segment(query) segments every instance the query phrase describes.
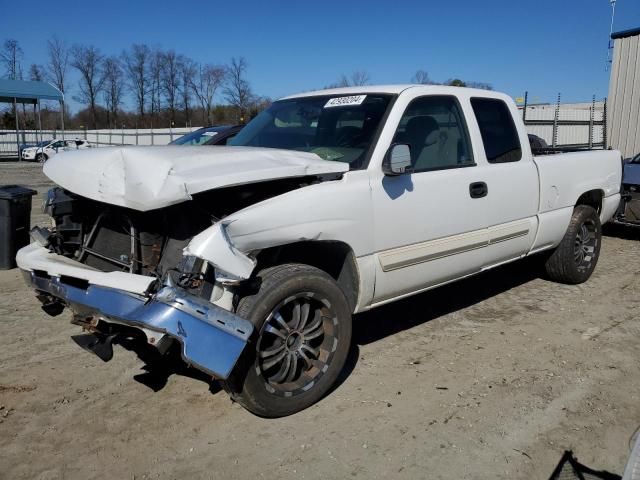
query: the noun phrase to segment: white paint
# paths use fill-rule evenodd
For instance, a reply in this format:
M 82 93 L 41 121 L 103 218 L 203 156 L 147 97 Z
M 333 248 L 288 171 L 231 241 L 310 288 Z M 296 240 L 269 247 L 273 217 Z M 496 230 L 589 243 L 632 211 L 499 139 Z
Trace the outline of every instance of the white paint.
M 313 153 L 263 148 L 243 147 L 225 147 L 209 148 L 198 146 L 163 146 L 159 147 L 115 147 L 69 152 L 59 155 L 44 165 L 44 173 L 52 180 L 64 188 L 79 195 L 99 201 L 143 211 L 156 209 L 189 200 L 193 194 L 224 187 L 253 183 L 274 179 L 343 172 L 349 169 L 345 163 L 325 161 Z
M 541 188 L 540 213 L 575 205 L 576 200 L 584 193 L 593 190 L 600 190 L 606 198 L 619 193 L 621 182 L 621 157 L 619 152 L 614 150 L 597 150 L 542 156 L 535 156 L 535 162 L 539 170 Z
M 404 85 L 357 87 L 314 92 L 305 95 L 363 96 L 379 92 L 398 95 L 383 127 L 367 169 L 347 172 L 339 179 L 306 186 L 266 200 L 236 212 L 196 236 L 184 251 L 209 261 L 228 278 L 248 278 L 255 272 L 255 255 L 263 249 L 303 241 L 338 241 L 349 245 L 356 257 L 360 282 L 356 312 L 453 281 L 534 252 L 555 247 L 563 237 L 578 197 L 589 190 L 603 191 L 602 221 L 609 220 L 619 200 L 621 169 L 619 153 L 612 151 L 593 151 L 533 158 L 525 128 L 511 99 L 502 93 L 453 87 Z M 292 151 L 236 147 L 206 149 L 202 147 L 105 148 L 88 155 L 66 153 L 45 166 L 45 174 L 70 191 L 98 200 L 147 211 L 189 199 L 192 194 L 210 189 L 288 177 L 347 171 L 347 164 L 322 160 L 313 154 Z M 466 120 L 476 165 L 470 167 L 407 174 L 394 177 L 383 176 L 381 165 L 406 106 L 413 99 L 426 95 L 452 95 L 457 97 Z M 520 162 L 494 165 L 487 162 L 480 133 L 469 101 L 475 96 L 505 100 L 515 120 L 523 152 Z M 469 184 L 482 181 L 488 185 L 488 196 L 472 200 L 469 194 Z M 21 267 L 34 268 L 26 253 L 21 260 Z M 44 265 L 44 270 L 60 271 L 58 266 Z M 103 277 L 91 276 L 97 283 L 108 281 Z M 96 271 L 90 275 L 111 275 Z
M 600 213 L 600 218 L 602 225 L 608 221 L 613 217 L 619 207 L 621 196 L 619 193 L 610 196 L 603 199 L 603 204 L 602 209 Z
M 52 276 L 58 277 L 62 275 L 85 280 L 93 284 L 139 294 L 143 294 L 154 280 L 154 277 L 145 276 L 121 272 L 103 272 L 71 259 L 54 253 L 36 243 L 33 243 L 17 251 L 16 262 L 20 269 L 28 271 L 38 270 L 46 272 Z
M 423 263 L 485 247 L 489 244 L 487 229 L 470 232 L 449 236 L 449 237 L 438 239 L 393 249 L 382 252 L 378 256 L 382 270 L 385 272 Z
M 255 266 L 255 261 L 241 252 L 234 246 L 230 242 L 226 230 L 230 220 L 226 220 L 221 221 L 194 237 L 184 250 L 184 255 L 192 255 L 201 258 L 206 259 L 218 269 L 227 274 L 242 279 L 249 278 Z

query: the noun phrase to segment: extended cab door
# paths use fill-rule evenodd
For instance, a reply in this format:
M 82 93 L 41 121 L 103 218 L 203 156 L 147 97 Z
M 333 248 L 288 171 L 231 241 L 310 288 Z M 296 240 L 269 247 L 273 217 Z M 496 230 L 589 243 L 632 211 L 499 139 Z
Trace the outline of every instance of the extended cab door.
M 489 93 L 484 96 L 472 95 L 469 100 L 473 111 L 473 117 L 470 122 L 479 131 L 483 148 L 478 148 L 476 154 L 486 165 L 482 172 L 482 180 L 487 186 L 486 209 L 485 213 L 488 224 L 488 244 L 485 257 L 485 268 L 518 258 L 526 254 L 533 244 L 537 230 L 538 222 L 537 214 L 539 206 L 539 176 L 531 154 L 527 135 L 522 122 L 515 116 L 520 114 L 511 100 L 494 93 Z
M 385 131 L 381 137 L 379 146 L 386 149 L 393 144 L 408 144 L 411 152 L 412 170 L 408 173 L 396 176 L 386 176 L 376 169 L 371 171 L 371 183 L 373 203 L 376 277 L 374 304 L 411 293 L 481 270 L 485 263 L 484 248 L 487 244 L 487 200 L 485 178 L 482 172 L 488 166 L 478 164 L 473 150 L 465 116 L 473 115 L 467 101 L 464 106 L 455 95 L 423 95 L 412 99 L 401 96 L 387 122 L 387 128 L 395 128 L 394 132 Z

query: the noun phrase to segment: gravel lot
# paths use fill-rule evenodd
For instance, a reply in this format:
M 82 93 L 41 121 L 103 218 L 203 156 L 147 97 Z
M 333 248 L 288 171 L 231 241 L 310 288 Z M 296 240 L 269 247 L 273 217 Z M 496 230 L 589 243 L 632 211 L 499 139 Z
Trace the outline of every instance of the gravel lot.
M 622 475 L 631 437 L 640 423 L 640 379 L 638 339 L 640 335 L 640 230 L 608 229 L 597 270 L 589 283 L 577 286 L 557 285 L 541 278 L 537 262 L 529 260 L 356 316 L 350 364 L 339 386 L 320 403 L 297 415 L 277 420 L 260 419 L 245 411 L 194 370 L 157 366 L 148 372 L 134 353 L 118 347 L 113 360 L 106 364 L 76 346 L 68 337 L 79 332 L 66 314 L 53 318 L 44 314 L 16 270 L 0 271 L 0 478 L 14 479 L 171 478 L 336 478 L 470 478 L 547 479 L 567 448 L 589 467 Z M 32 222 L 47 223 L 39 211 L 42 195 L 50 185 L 37 164 L 0 163 L 0 184 L 21 183 L 38 189 Z

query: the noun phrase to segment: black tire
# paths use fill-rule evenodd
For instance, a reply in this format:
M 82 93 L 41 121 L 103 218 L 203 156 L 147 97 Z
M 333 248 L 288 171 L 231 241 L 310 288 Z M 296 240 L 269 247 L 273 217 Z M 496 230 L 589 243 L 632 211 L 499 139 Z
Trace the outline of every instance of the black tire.
M 238 315 L 251 321 L 255 327 L 254 337 L 230 377 L 223 385 L 232 398 L 248 410 L 259 416 L 272 418 L 290 415 L 305 409 L 320 400 L 331 388 L 343 368 L 350 348 L 352 327 L 351 314 L 346 297 L 333 278 L 323 271 L 311 266 L 300 264 L 285 264 L 266 269 L 258 274 L 261 284 L 257 292 L 241 299 L 236 310 Z
M 41 163 L 45 163 L 48 158 L 46 154 L 42 153 L 38 153 L 35 158 L 35 161 Z
M 547 260 L 545 266 L 546 272 L 551 279 L 557 282 L 569 284 L 577 284 L 582 283 L 589 279 L 595 268 L 598 260 L 601 245 L 602 231 L 599 216 L 594 208 L 586 205 L 578 205 L 574 210 L 569 226 L 561 242 Z

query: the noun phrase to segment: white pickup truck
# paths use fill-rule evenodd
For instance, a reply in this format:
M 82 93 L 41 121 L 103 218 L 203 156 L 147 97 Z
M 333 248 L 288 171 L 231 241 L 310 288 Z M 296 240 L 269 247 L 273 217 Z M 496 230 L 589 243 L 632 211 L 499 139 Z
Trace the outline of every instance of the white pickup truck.
M 112 343 L 136 343 L 163 353 L 174 348 L 187 363 L 219 379 L 233 398 L 255 414 L 271 417 L 289 415 L 311 405 L 327 393 L 342 369 L 350 347 L 352 315 L 542 251 L 549 278 L 566 283 L 582 283 L 592 275 L 600 251 L 601 225 L 612 217 L 620 201 L 621 157 L 617 151 L 595 151 L 533 156 L 525 128 L 510 97 L 499 93 L 454 87 L 403 85 L 356 87 L 312 92 L 280 99 L 250 122 L 226 147 L 122 147 L 66 152 L 45 163 L 44 173 L 61 187 L 50 190 L 43 207 L 52 217 L 56 228 L 32 230 L 35 242 L 19 251 L 16 261 L 48 313 L 58 314 L 66 307 L 73 312 L 73 321 L 92 333 L 75 341 L 107 360 L 112 356 Z

